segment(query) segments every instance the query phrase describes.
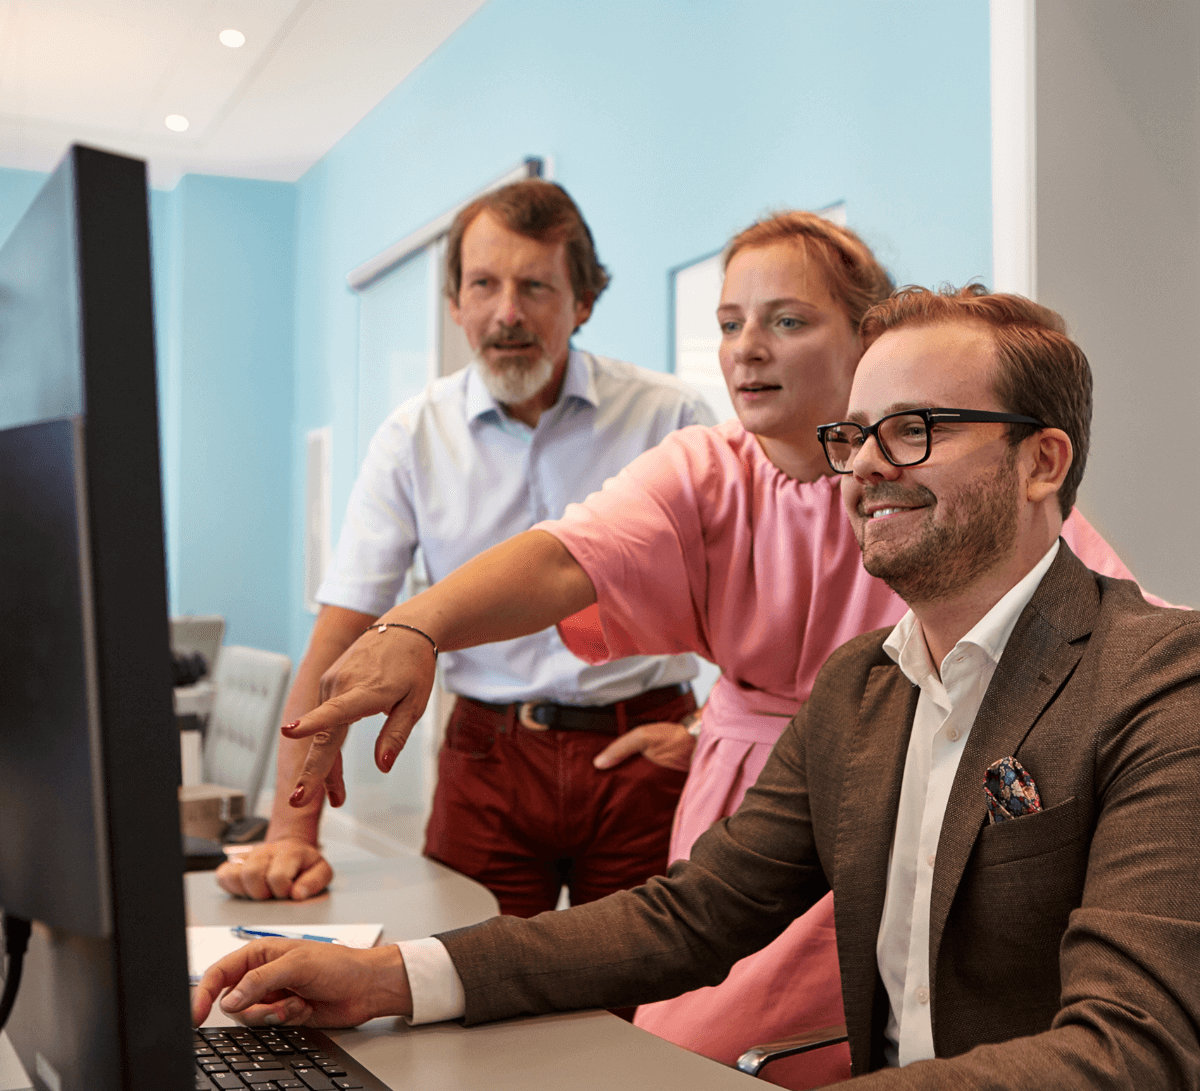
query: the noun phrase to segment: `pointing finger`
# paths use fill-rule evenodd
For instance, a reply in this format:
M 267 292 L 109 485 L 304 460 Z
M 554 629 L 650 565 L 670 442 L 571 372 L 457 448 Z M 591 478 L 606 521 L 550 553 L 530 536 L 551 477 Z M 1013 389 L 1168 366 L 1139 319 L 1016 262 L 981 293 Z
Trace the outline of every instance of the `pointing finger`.
M 302 806 L 313 798 L 314 794 L 321 791 L 340 753 L 340 748 L 348 732 L 348 725 L 342 724 L 328 731 L 319 732 L 312 737 L 309 750 L 289 802 L 293 807 Z
M 365 686 L 355 686 L 345 692 L 329 698 L 296 721 L 283 725 L 282 733 L 289 738 L 301 738 L 347 726 L 365 717 L 388 712 L 390 706 L 378 692 Z
M 410 693 L 392 709 L 381 728 L 375 744 L 375 759 L 377 767 L 385 773 L 390 771 L 399 753 L 406 744 L 414 726 L 424 710 L 426 701 L 416 702 Z
M 346 792 L 344 779 L 342 754 L 340 748 L 335 756 L 333 765 L 325 778 L 324 787 L 330 805 L 334 807 L 342 806 L 346 798 Z

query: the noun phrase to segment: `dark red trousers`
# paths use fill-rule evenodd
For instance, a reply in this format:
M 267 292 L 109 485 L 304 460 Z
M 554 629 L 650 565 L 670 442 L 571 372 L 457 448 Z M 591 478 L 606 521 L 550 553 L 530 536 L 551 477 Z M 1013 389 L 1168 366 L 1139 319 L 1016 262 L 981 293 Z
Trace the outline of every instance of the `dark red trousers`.
M 502 913 L 527 917 L 556 907 L 562 886 L 568 887 L 571 904 L 580 904 L 641 883 L 665 870 L 674 811 L 687 774 L 660 766 L 639 755 L 610 770 L 595 770 L 591 760 L 616 737 L 591 731 L 530 730 L 517 723 L 515 712 L 498 713 L 459 697 L 451 716 L 439 760 L 439 777 L 426 834 L 425 854 L 486 885 L 497 897 Z M 627 727 L 659 721 L 677 722 L 696 707 L 691 692 L 672 695 L 662 704 L 628 716 Z

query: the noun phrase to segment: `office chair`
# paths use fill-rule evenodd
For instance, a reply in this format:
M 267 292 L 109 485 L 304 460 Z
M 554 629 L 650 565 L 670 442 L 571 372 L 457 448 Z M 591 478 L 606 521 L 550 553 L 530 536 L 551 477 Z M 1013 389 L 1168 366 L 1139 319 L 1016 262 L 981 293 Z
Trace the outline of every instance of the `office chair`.
M 215 679 L 216 694 L 205 734 L 202 763 L 205 782 L 245 791 L 247 813 L 254 810 L 277 739 L 281 711 L 291 674 L 291 660 L 285 655 L 231 644 L 221 649 Z
M 785 1039 L 753 1047 L 742 1054 L 736 1062 L 736 1069 L 759 1078 L 765 1066 L 773 1061 L 848 1041 L 845 1024 L 820 1029 Z

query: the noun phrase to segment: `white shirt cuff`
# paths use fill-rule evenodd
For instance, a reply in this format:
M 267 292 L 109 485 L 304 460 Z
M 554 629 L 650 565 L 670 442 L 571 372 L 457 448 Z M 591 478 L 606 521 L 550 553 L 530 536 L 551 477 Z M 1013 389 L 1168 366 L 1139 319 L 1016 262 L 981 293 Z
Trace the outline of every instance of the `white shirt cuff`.
M 431 937 L 413 941 L 401 941 L 397 944 L 406 967 L 413 1003 L 413 1015 L 405 1019 L 411 1026 L 459 1018 L 465 1013 L 465 995 L 461 980 L 445 947 L 438 939 Z

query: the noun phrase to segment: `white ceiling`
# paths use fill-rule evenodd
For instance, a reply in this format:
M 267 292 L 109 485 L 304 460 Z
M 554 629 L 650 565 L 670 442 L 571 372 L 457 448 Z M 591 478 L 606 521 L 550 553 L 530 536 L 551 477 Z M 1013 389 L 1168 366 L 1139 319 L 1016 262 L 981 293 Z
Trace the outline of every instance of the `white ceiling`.
M 169 189 L 187 172 L 295 181 L 487 0 L 0 0 L 0 166 L 49 171 L 71 142 L 81 142 L 148 159 L 152 184 Z M 246 45 L 233 50 L 219 43 L 218 34 L 229 27 L 243 32 Z M 171 132 L 163 122 L 169 114 L 184 115 L 191 125 L 184 133 Z

